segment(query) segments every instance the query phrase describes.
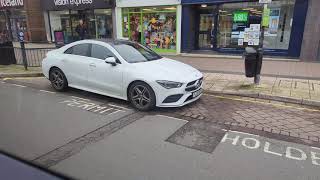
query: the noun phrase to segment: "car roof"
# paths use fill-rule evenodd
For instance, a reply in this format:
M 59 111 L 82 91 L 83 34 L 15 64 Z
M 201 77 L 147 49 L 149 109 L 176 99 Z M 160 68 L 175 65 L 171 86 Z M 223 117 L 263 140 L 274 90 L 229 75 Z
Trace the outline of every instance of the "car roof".
M 112 45 L 126 44 L 137 43 L 132 41 L 121 39 L 91 39 L 94 41 L 104 42 L 109 44 Z

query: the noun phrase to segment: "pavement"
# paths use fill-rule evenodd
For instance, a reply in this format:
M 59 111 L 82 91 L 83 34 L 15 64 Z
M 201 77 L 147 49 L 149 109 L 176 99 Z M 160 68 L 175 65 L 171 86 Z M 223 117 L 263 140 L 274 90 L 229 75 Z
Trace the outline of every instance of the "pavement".
M 272 77 L 264 76 L 261 77 L 261 83 L 258 85 L 254 85 L 253 78 L 247 78 L 243 75 L 228 74 L 214 73 L 204 73 L 204 89 L 207 93 L 220 94 L 226 94 L 251 97 L 268 100 L 270 100 L 300 104 L 315 106 L 320 106 L 320 80 L 297 79 L 293 78 Z
M 1 117 L 0 136 L 0 149 L 8 151 L 42 166 L 78 179 L 105 179 L 120 180 L 162 179 L 241 179 L 245 180 L 284 179 L 320 179 L 319 171 L 320 165 L 320 110 L 306 106 L 291 104 L 281 104 L 271 101 L 267 102 L 249 98 L 242 98 L 231 96 L 219 96 L 205 93 L 199 101 L 181 108 L 159 108 L 150 112 L 138 112 L 131 108 L 127 102 L 91 93 L 70 88 L 67 92 L 56 92 L 52 89 L 48 80 L 42 77 L 31 77 L 27 78 L 10 78 L 0 81 L 0 110 Z
M 272 77 L 291 78 L 297 79 L 320 80 L 320 63 L 316 62 L 305 62 L 289 59 L 285 60 L 264 60 L 263 62 L 261 74 L 264 76 Z M 236 58 L 226 58 L 222 57 L 218 58 L 208 57 L 189 57 L 178 55 L 176 56 L 167 56 L 167 57 L 178 60 L 187 64 L 189 64 L 203 72 L 213 73 L 232 74 L 244 75 L 244 60 Z
M 18 65 L 12 64 L 14 65 L 0 65 L 0 78 L 17 77 L 33 77 L 42 76 L 42 72 L 41 67 L 28 67 L 28 69 L 27 71 L 25 70 L 23 65 Z

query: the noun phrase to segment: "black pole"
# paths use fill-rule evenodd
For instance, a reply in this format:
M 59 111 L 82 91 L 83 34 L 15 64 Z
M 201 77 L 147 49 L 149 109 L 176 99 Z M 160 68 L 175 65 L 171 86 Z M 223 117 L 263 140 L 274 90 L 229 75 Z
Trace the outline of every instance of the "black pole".
M 25 70 L 29 70 L 28 69 L 27 66 L 28 68 L 26 53 L 25 45 L 24 41 L 20 41 L 21 50 L 23 63 Z

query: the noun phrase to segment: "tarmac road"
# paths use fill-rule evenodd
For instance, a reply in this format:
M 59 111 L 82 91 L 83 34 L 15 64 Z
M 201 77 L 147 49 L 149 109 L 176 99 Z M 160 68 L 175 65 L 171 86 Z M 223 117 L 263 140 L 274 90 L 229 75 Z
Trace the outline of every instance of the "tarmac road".
M 167 115 L 173 115 L 181 109 L 162 109 L 147 113 L 136 112 L 125 102 L 77 90 L 71 90 L 65 93 L 58 93 L 53 91 L 46 80 L 39 78 L 25 80 L 0 81 L 0 149 L 14 154 L 54 170 L 78 179 L 84 179 L 139 180 L 144 179 L 175 180 L 202 179 L 241 180 L 300 179 L 313 180 L 320 179 L 320 149 L 312 146 L 300 144 L 298 139 L 295 143 L 282 138 L 268 138 L 261 135 L 251 134 L 232 130 L 227 126 L 215 123 L 209 120 L 173 118 Z M 189 105 L 188 109 L 198 107 L 199 103 Z M 225 112 L 226 105 L 217 110 Z M 227 100 L 221 99 L 218 104 Z

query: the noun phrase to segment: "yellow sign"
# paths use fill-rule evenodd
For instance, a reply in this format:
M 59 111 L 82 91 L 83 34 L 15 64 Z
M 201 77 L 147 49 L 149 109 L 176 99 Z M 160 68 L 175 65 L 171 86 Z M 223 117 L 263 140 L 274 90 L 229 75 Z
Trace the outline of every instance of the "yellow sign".
M 269 27 L 270 17 L 270 9 L 265 5 L 267 4 L 265 4 L 263 12 L 262 22 L 262 26 L 265 27 Z

